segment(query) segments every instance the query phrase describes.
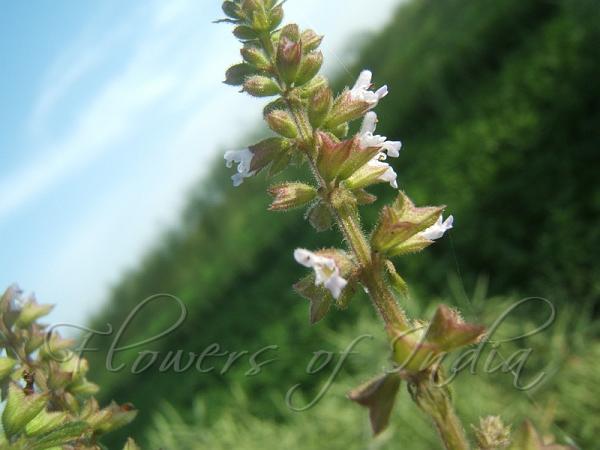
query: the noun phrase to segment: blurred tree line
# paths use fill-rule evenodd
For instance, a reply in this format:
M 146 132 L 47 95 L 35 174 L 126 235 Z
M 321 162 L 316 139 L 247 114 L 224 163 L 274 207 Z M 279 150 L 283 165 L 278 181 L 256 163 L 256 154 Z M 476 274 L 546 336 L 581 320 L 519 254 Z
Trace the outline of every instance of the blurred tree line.
M 577 309 L 579 315 L 590 315 L 600 304 L 600 263 L 595 253 L 600 247 L 600 189 L 597 181 L 600 114 L 600 9 L 596 0 L 445 0 L 414 0 L 400 6 L 382 31 L 366 40 L 354 66 L 337 78 L 336 87 L 350 85 L 361 68 L 372 69 L 377 83 L 390 85 L 391 93 L 378 107 L 378 133 L 403 140 L 404 147 L 395 165 L 400 186 L 419 204 L 448 204 L 447 211 L 455 216 L 455 227 L 449 238 L 399 268 L 412 288 L 412 297 L 425 304 L 434 296 L 453 296 L 455 289 L 469 291 L 481 277 L 489 278 L 489 295 L 541 296 L 549 298 L 561 310 Z M 95 337 L 92 344 L 104 351 L 88 355 L 96 381 L 102 385 L 103 400 L 132 401 L 142 412 L 128 434 L 140 435 L 165 399 L 182 415 L 192 411 L 196 396 L 209 408 L 202 426 L 218 423 L 221 410 L 236 404 L 231 388 L 240 385 L 249 401 L 242 407 L 257 418 L 286 422 L 273 389 L 301 383 L 314 391 L 325 376 L 309 376 L 305 369 L 313 354 L 339 330 L 372 313 L 364 299 L 357 299 L 346 312 L 330 314 L 324 323 L 309 328 L 306 304 L 290 288 L 303 273 L 291 257 L 294 247 L 316 248 L 342 240 L 335 231 L 316 235 L 303 218 L 303 211 L 282 215 L 265 212 L 269 201 L 264 189 L 273 181 L 260 176 L 234 189 L 219 157 L 210 176 L 199 183 L 177 228 L 168 233 L 133 271 L 124 274 L 103 310 L 91 321 L 92 328 L 105 329 L 107 322 L 118 328 L 130 311 L 145 298 L 158 293 L 174 294 L 185 303 L 188 313 L 185 324 L 153 344 L 117 353 L 114 363 L 127 363 L 125 370 L 113 372 L 105 369 L 106 350 L 112 339 Z M 242 356 L 224 376 L 219 373 L 228 357 L 213 357 L 215 369 L 209 373 L 160 371 L 156 368 L 169 350 L 199 353 L 214 342 L 224 351 L 253 353 L 266 345 L 279 346 L 263 356 L 278 358 L 257 376 L 247 377 L 248 357 Z M 174 302 L 159 300 L 143 308 L 120 339 L 123 344 L 136 342 L 167 329 L 180 314 Z M 158 363 L 141 375 L 132 374 L 130 368 L 141 349 L 162 352 Z M 394 193 L 387 187 L 375 190 L 381 201 L 390 201 Z M 367 227 L 377 209 L 366 207 Z M 303 169 L 285 179 L 302 178 Z M 567 342 L 574 330 L 565 328 Z

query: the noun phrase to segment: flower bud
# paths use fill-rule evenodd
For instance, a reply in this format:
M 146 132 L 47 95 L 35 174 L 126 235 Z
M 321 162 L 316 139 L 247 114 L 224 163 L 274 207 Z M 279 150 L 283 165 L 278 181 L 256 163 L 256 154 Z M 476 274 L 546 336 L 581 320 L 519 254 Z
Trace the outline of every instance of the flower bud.
M 348 393 L 348 398 L 369 409 L 369 415 L 373 434 L 377 435 L 387 428 L 396 397 L 400 388 L 401 380 L 398 373 L 390 373 L 381 376 L 369 381 Z
M 105 424 L 109 421 L 112 416 L 111 410 L 106 409 L 102 409 L 102 410 L 94 412 L 86 418 L 86 422 L 95 430 L 100 429 Z
M 256 74 L 256 69 L 249 65 L 250 64 L 242 63 L 230 67 L 226 72 L 225 77 L 224 83 L 229 85 L 238 86 L 243 85 L 243 84 L 247 77 L 251 76 Z
M 36 436 L 44 434 L 54 430 L 55 429 L 66 422 L 68 418 L 68 413 L 63 411 L 59 412 L 49 412 L 42 410 L 37 416 L 26 425 L 25 430 L 28 436 Z
M 25 328 L 38 319 L 48 314 L 55 306 L 46 304 L 43 305 L 39 304 L 33 299 L 25 304 L 22 309 L 15 324 L 21 328 Z
M 323 56 L 321 51 L 310 53 L 303 57 L 295 81 L 296 85 L 302 85 L 312 80 L 316 76 L 320 69 L 322 65 L 323 61 Z
M 94 383 L 90 382 L 86 380 L 83 380 L 78 383 L 70 387 L 71 392 L 76 395 L 86 396 L 90 396 L 96 394 L 100 389 L 98 385 Z
M 232 1 L 224 1 L 222 5 L 222 9 L 223 11 L 229 18 L 237 20 L 241 19 L 243 17 L 243 13 L 239 5 L 236 3 Z
M 17 361 L 11 358 L 7 357 L 0 357 L 0 381 L 4 379 L 9 376 L 12 372 L 17 363 Z
M 323 35 L 317 35 L 312 29 L 308 29 L 301 33 L 301 40 L 303 47 L 304 52 L 308 53 L 318 48 L 323 40 Z
M 505 426 L 501 418 L 497 416 L 489 416 L 481 419 L 480 418 L 479 427 L 472 426 L 478 446 L 481 450 L 499 450 L 506 449 L 509 445 L 511 441 L 510 436 L 510 427 Z
M 316 90 L 310 100 L 308 113 L 311 126 L 316 129 L 321 126 L 330 111 L 333 99 L 332 90 L 327 86 L 323 86 Z
M 292 209 L 306 204 L 311 201 L 316 197 L 317 193 L 316 189 L 312 186 L 303 183 L 295 182 L 291 182 L 273 186 L 269 188 L 269 193 L 275 197 L 269 208 L 271 211 Z
M 327 79 L 321 75 L 318 75 L 310 81 L 302 86 L 298 87 L 297 91 L 302 98 L 309 98 L 315 94 L 315 92 L 323 87 L 327 87 L 328 83 Z
M 372 237 L 372 243 L 375 249 L 380 252 L 386 252 L 390 255 L 398 255 L 421 250 L 432 243 L 432 241 L 417 234 L 434 224 L 443 211 L 444 207 L 416 207 L 410 199 L 401 191 L 392 206 L 385 206 L 382 210 Z
M 349 132 L 349 124 L 346 122 L 330 130 L 332 134 L 340 139 L 343 139 L 347 137 Z
M 263 32 L 270 31 L 271 20 L 269 15 L 262 4 L 260 7 L 255 10 L 251 17 L 251 22 L 252 28 L 258 32 Z
M 265 71 L 270 69 L 271 63 L 269 59 L 262 49 L 254 45 L 246 44 L 240 51 L 243 58 L 247 63 L 259 70 L 263 70 Z
M 75 340 L 62 338 L 57 332 L 53 332 L 50 336 L 46 335 L 43 347 L 39 350 L 42 357 L 61 361 L 64 361 L 69 349 L 75 345 Z
M 349 178 L 345 180 L 344 185 L 349 189 L 353 190 L 366 187 L 370 185 L 385 181 L 395 182 L 395 173 L 391 167 L 385 162 L 373 159 L 364 165 L 353 174 Z
M 281 4 L 271 10 L 270 13 L 270 28 L 269 26 L 270 31 L 274 30 L 280 25 L 283 20 L 284 14 L 283 6 Z
M 284 81 L 288 84 L 294 83 L 296 79 L 299 70 L 302 57 L 302 50 L 301 43 L 294 41 L 282 33 L 277 48 L 276 62 L 279 73 Z
M 372 108 L 371 104 L 365 101 L 353 99 L 353 98 L 349 90 L 345 90 L 335 101 L 330 114 L 325 125 L 331 129 L 335 128 L 344 123 L 357 119 L 361 117 Z
M 118 405 L 113 402 L 106 408 L 111 414 L 110 418 L 107 420 L 99 427 L 100 431 L 104 433 L 113 431 L 129 424 L 137 415 L 137 410 L 135 410 L 134 406 L 130 404 Z
M 36 449 L 43 449 L 70 448 L 67 444 L 79 439 L 85 438 L 87 433 L 91 431 L 86 423 L 82 421 L 75 421 L 71 422 L 68 422 L 56 428 L 42 436 L 39 436 L 36 440 Z
M 270 78 L 265 76 L 258 75 L 254 75 L 247 78 L 246 79 L 243 85 L 243 90 L 249 94 L 256 97 L 264 97 L 277 95 L 281 93 L 281 90 L 277 82 Z
M 349 157 L 350 154 L 355 141 L 353 140 L 348 140 L 339 142 L 326 133 L 322 132 L 318 132 L 317 137 L 319 141 L 319 152 L 317 160 L 317 164 L 319 171 L 325 179 L 325 180 L 330 181 L 336 178 L 340 172 L 341 169 Z
M 281 29 L 280 34 L 280 38 L 285 37 L 292 41 L 297 43 L 300 42 L 301 36 L 299 28 L 297 24 L 289 24 L 287 25 Z
M 62 389 L 72 382 L 73 378 L 73 373 L 62 370 L 54 364 L 52 364 L 50 372 L 48 378 L 47 384 L 50 389 L 55 390 Z
M 61 363 L 60 368 L 63 372 L 72 373 L 72 382 L 77 383 L 83 381 L 85 377 L 89 370 L 89 363 L 85 358 L 81 358 L 76 356 L 73 356 L 67 360 Z
M 65 405 L 66 403 L 67 408 L 70 412 L 78 414 L 80 409 L 80 404 L 76 397 L 71 393 L 66 391 L 63 397 Z
M 386 254 L 391 257 L 402 256 L 419 252 L 430 246 L 434 242 L 417 235 L 412 237 L 393 247 L 386 251 Z
M 28 354 L 32 353 L 44 344 L 45 334 L 41 326 L 40 326 L 35 323 L 32 323 L 25 344 L 25 352 Z
M 36 394 L 26 395 L 16 384 L 10 383 L 8 391 L 8 398 L 2 416 L 3 429 L 8 436 L 13 436 L 23 430 L 27 424 L 45 408 L 48 400 L 46 394 Z
M 243 0 L 241 3 L 241 7 L 242 11 L 246 14 L 246 16 L 250 17 L 256 12 L 262 9 L 264 9 L 263 1 L 261 0 Z
M 293 119 L 290 114 L 286 111 L 282 110 L 275 110 L 268 113 L 265 119 L 270 128 L 275 132 L 285 137 L 292 139 L 298 137 L 298 130 L 296 125 Z
M 253 40 L 259 37 L 258 33 L 252 28 L 248 26 L 242 25 L 238 25 L 240 26 L 235 27 L 233 31 L 234 36 L 239 39 L 243 41 Z

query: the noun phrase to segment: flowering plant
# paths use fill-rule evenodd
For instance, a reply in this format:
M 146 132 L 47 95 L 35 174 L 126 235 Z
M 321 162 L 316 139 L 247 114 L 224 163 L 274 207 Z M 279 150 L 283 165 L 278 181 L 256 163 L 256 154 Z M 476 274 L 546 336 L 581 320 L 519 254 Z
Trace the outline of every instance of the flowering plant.
M 388 425 L 396 394 L 403 381 L 417 406 L 431 418 L 445 447 L 450 450 L 471 449 L 471 443 L 454 408 L 441 363 L 443 355 L 480 341 L 485 334 L 483 326 L 466 323 L 457 311 L 441 304 L 429 321 L 410 320 L 398 303 L 393 288 L 399 295 L 406 295 L 408 285 L 397 271 L 392 259 L 424 250 L 453 227 L 453 217 L 442 218 L 444 206 L 417 207 L 404 192 L 399 191 L 395 202 L 382 208 L 375 228 L 367 234 L 361 224 L 359 207 L 375 202 L 377 198 L 365 189 L 377 183 L 386 183 L 398 190 L 397 175 L 387 158 L 399 157 L 401 143 L 376 134 L 377 115 L 373 110 L 388 93 L 387 85 L 373 89 L 372 74 L 368 69 L 360 73 L 353 87 L 335 95 L 325 77 L 318 74 L 324 58 L 319 48 L 323 37 L 311 30 L 302 30 L 295 24 L 283 25 L 283 3 L 275 0 L 224 1 L 223 10 L 228 17 L 220 21 L 234 24 L 233 34 L 243 43 L 241 54 L 243 61 L 227 69 L 225 83 L 242 87 L 242 91 L 252 96 L 273 98 L 264 109 L 264 119 L 275 135 L 243 150 L 226 152 L 225 159 L 229 168 L 237 162 L 237 171 L 232 177 L 234 187 L 264 170 L 270 175 L 277 174 L 291 164 L 307 164 L 314 177 L 314 184 L 289 182 L 272 186 L 269 190 L 274 199 L 269 209 L 278 211 L 301 207 L 307 207 L 306 217 L 318 232 L 336 225 L 342 233 L 347 249 L 330 248 L 313 251 L 300 248 L 293 253 L 297 262 L 313 271 L 293 287 L 310 301 L 310 322 L 317 323 L 333 305 L 343 308 L 359 287 L 366 291 L 383 322 L 392 348 L 393 369 L 351 391 L 347 397 L 368 408 L 373 431 L 376 435 Z M 487 417 L 475 428 L 474 438 L 479 449 L 536 449 L 547 448 L 528 422 L 511 440 L 509 430 L 498 417 Z M 363 120 L 357 133 L 350 134 L 350 122 Z
M 102 409 L 93 396 L 100 388 L 87 380 L 88 365 L 86 360 L 78 357 L 70 349 L 74 344 L 73 340 L 60 337 L 58 333 L 39 323 L 38 319 L 47 315 L 52 309 L 52 305 L 38 304 L 34 297 L 25 298 L 16 286 L 10 286 L 0 298 L 0 383 L 2 400 L 6 402 L 1 417 L 0 449 L 21 450 L 67 449 L 96 450 L 105 448 L 100 442 L 101 436 L 127 425 L 138 413 L 131 404 L 118 405 L 114 402 Z M 130 438 L 123 450 L 137 450 L 137 446 Z

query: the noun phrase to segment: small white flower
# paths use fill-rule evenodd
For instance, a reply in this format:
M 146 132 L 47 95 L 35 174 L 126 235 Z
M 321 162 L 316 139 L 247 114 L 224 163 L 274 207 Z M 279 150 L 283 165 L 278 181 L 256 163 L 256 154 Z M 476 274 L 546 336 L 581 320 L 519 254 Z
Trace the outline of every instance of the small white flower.
M 340 271 L 334 259 L 318 255 L 308 250 L 299 248 L 294 251 L 294 259 L 300 264 L 306 267 L 314 269 L 315 273 L 315 285 L 322 285 L 329 290 L 334 298 L 338 299 L 343 289 L 347 284 L 347 280 L 340 276 Z
M 365 116 L 363 120 L 359 136 L 359 143 L 361 148 L 364 149 L 370 147 L 378 147 L 387 152 L 387 155 L 391 157 L 398 157 L 402 144 L 398 141 L 387 141 L 385 136 L 373 135 L 376 129 L 377 119 L 376 112 L 370 111 Z
M 442 237 L 447 230 L 453 228 L 453 217 L 451 214 L 444 222 L 441 214 L 436 223 L 431 226 L 420 233 L 420 236 L 426 239 L 431 240 L 436 240 Z
M 380 153 L 377 155 L 366 164 L 373 169 L 386 169 L 377 179 L 385 182 L 389 182 L 392 188 L 398 189 L 397 180 L 397 175 L 393 168 L 389 164 L 385 162 L 386 157 L 385 153 Z
M 363 70 L 360 74 L 354 86 L 350 91 L 351 100 L 362 101 L 369 103 L 372 107 L 376 106 L 380 99 L 386 96 L 388 92 L 387 86 L 383 86 L 374 92 L 370 90 L 371 85 L 372 73 L 368 70 Z
M 231 168 L 233 163 L 238 163 L 237 172 L 231 178 L 235 187 L 236 187 L 242 184 L 244 179 L 253 176 L 256 171 L 250 171 L 252 159 L 254 155 L 249 149 L 228 151 L 224 154 L 224 158 L 226 161 L 226 167 Z

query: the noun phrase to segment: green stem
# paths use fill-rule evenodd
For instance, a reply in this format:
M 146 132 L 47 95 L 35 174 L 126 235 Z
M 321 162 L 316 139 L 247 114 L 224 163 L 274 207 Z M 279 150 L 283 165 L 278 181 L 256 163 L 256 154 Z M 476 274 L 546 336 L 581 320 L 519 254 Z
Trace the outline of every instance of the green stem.
M 393 294 L 389 289 L 383 277 L 383 270 L 377 257 L 372 254 L 371 248 L 360 226 L 355 207 L 351 205 L 342 205 L 338 207 L 332 206 L 340 229 L 353 251 L 361 267 L 362 280 L 375 307 L 385 324 L 387 330 L 392 338 L 398 332 L 406 331 L 409 325 L 404 313 L 399 306 Z
M 470 445 L 466 437 L 465 432 L 460 420 L 456 414 L 452 403 L 451 396 L 446 386 L 437 385 L 429 376 L 429 374 L 425 374 L 421 378 L 410 382 L 409 387 L 413 399 L 420 409 L 424 412 L 432 419 L 447 450 L 470 450 Z
M 323 194 L 323 198 L 336 219 L 337 224 L 360 266 L 361 280 L 366 288 L 375 308 L 383 320 L 390 339 L 394 340 L 398 332 L 406 332 L 410 325 L 384 278 L 385 269 L 378 255 L 373 253 L 372 249 L 361 228 L 358 211 L 355 205 L 347 201 L 336 202 L 331 200 L 336 188 L 328 184 L 318 169 L 314 156 L 318 154 L 318 149 L 314 148 L 314 154 L 306 153 L 309 164 Z M 417 404 L 433 421 L 447 450 L 470 450 L 459 419 L 454 411 L 450 397 L 446 391 L 427 380 L 414 384 L 413 398 Z M 282 97 L 286 103 L 287 108 L 292 116 L 301 138 L 306 148 L 315 146 L 311 128 L 300 105 L 296 106 L 289 96 L 289 90 Z M 260 40 L 272 63 L 274 71 L 280 82 L 284 85 L 277 74 L 270 34 L 261 35 Z

